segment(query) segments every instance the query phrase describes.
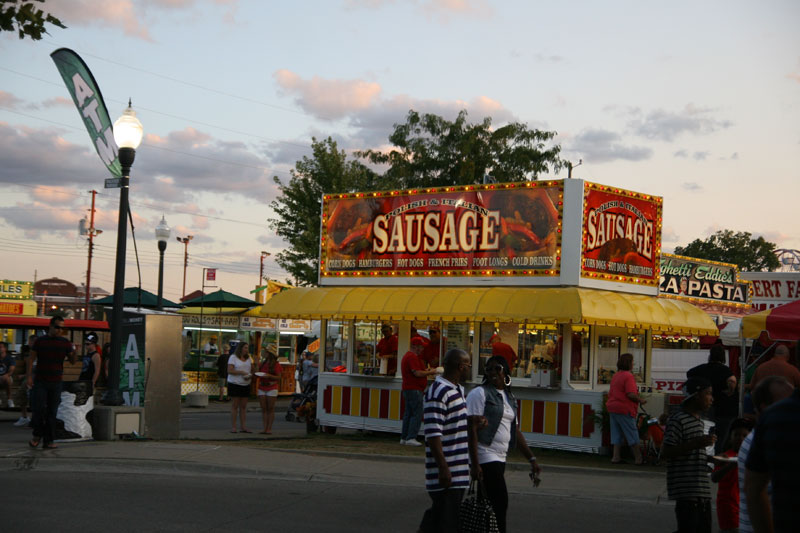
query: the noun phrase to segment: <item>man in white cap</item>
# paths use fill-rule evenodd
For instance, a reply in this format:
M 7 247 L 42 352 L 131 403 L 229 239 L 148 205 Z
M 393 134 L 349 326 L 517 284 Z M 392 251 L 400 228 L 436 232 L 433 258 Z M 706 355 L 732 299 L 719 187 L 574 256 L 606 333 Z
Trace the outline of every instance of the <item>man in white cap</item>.
M 80 381 L 91 381 L 93 391 L 99 377 L 102 364 L 100 355 L 97 349 L 98 335 L 93 332 L 89 332 L 84 339 L 85 354 L 82 358 L 82 369 L 79 378 Z

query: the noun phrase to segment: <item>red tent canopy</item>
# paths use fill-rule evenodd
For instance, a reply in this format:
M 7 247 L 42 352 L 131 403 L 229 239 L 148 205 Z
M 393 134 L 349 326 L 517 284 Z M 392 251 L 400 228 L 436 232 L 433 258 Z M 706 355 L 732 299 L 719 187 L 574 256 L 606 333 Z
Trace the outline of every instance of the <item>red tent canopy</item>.
M 746 338 L 759 338 L 762 331 L 766 331 L 772 341 L 795 341 L 800 340 L 800 299 L 780 306 L 747 316 L 742 318 L 742 336 Z
M 8 316 L 0 316 L 0 328 L 26 328 L 47 329 L 49 326 L 50 318 L 46 317 L 30 317 Z M 64 324 L 66 329 L 82 330 L 108 331 L 109 327 L 106 321 L 70 319 L 65 319 Z

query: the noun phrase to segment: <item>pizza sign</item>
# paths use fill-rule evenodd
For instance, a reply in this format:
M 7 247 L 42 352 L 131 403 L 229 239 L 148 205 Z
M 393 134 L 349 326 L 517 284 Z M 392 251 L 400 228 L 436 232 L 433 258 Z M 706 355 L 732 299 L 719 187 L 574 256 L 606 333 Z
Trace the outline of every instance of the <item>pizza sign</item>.
M 652 285 L 657 285 L 660 251 L 662 198 L 586 182 L 585 186 L 583 222 L 583 239 L 581 273 L 583 277 Z

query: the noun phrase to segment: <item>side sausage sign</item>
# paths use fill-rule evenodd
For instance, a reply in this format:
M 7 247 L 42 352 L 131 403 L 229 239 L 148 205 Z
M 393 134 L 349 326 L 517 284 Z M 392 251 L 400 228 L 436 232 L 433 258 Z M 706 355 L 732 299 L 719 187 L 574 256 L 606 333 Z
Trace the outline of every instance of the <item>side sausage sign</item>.
M 581 275 L 585 277 L 650 285 L 656 285 L 658 281 L 662 217 L 662 198 L 586 182 L 585 186 L 584 199 Z

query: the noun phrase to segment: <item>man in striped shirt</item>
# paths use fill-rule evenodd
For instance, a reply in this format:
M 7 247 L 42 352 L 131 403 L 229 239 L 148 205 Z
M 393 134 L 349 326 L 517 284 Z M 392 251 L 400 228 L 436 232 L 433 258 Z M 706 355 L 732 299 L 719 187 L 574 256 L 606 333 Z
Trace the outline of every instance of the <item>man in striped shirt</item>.
M 68 358 L 71 364 L 75 364 L 77 356 L 72 343 L 60 334 L 66 331 L 63 318 L 55 316 L 51 319 L 48 334 L 37 339 L 31 349 L 31 355 L 27 361 L 27 386 L 31 391 L 33 436 L 28 445 L 36 449 L 43 438 L 43 448 L 52 449 L 58 446 L 53 443 L 55 431 L 56 417 L 61 395 L 64 359 Z
M 465 490 L 469 485 L 468 429 L 465 396 L 461 383 L 469 379 L 471 372 L 471 363 L 469 355 L 461 349 L 451 349 L 445 355 L 443 363 L 444 373 L 435 380 L 427 390 L 424 406 L 424 430 L 426 441 L 426 489 L 432 500 L 432 507 L 425 512 L 420 528 L 421 532 L 457 532 L 459 507 Z
M 676 501 L 675 512 L 678 525 L 678 533 L 711 533 L 711 496 L 708 461 L 705 449 L 715 443 L 716 435 L 706 435 L 700 415 L 711 407 L 713 402 L 712 385 L 707 379 L 698 377 L 688 378 L 684 386 L 684 392 L 687 396 L 680 409 L 669 418 L 663 442 L 662 457 L 667 460 L 667 487 L 669 499 Z

